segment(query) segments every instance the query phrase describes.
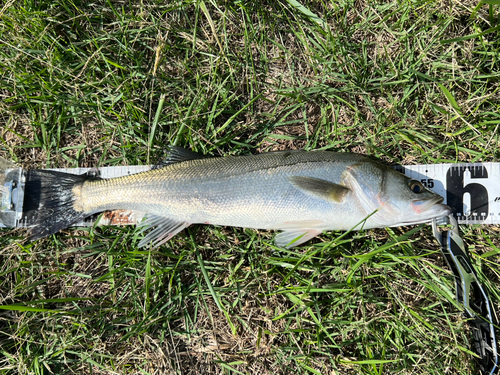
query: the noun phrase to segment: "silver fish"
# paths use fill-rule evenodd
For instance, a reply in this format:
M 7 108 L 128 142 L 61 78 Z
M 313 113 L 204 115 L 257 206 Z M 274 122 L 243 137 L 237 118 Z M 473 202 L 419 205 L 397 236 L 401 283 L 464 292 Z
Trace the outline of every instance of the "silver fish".
M 276 245 L 291 247 L 301 244 L 327 230 L 354 230 L 422 223 L 450 214 L 451 209 L 442 203 L 443 198 L 428 190 L 418 181 L 409 178 L 378 162 L 360 155 L 325 151 L 291 151 L 266 153 L 257 155 L 211 158 L 177 147 L 171 147 L 166 162 L 159 168 L 129 176 L 107 179 L 42 170 L 32 171 L 31 184 L 25 190 L 42 204 L 31 232 L 33 240 L 58 232 L 92 214 L 108 210 L 122 209 L 146 212 L 146 219 L 140 224 L 144 230 L 153 228 L 138 245 L 143 246 L 153 242 L 154 247 L 160 245 L 191 224 L 199 223 L 264 229 L 281 230 L 275 239 Z

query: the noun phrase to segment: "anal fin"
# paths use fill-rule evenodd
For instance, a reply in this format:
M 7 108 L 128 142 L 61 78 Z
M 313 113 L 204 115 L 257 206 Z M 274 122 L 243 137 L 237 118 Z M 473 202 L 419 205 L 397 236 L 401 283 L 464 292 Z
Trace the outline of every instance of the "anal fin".
M 141 233 L 154 227 L 139 243 L 138 247 L 142 247 L 152 242 L 152 246 L 155 247 L 162 245 L 169 240 L 179 232 L 189 226 L 191 223 L 179 221 L 156 215 L 149 214 L 138 226 L 142 229 L 140 233 Z

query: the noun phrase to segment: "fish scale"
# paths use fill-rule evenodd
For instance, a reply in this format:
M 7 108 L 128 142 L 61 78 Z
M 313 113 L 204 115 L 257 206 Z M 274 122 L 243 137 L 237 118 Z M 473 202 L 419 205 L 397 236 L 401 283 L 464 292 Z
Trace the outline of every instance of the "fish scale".
M 192 160 L 166 166 L 152 171 L 112 180 L 89 181 L 84 184 L 82 195 L 86 211 L 91 213 L 118 208 L 124 208 L 147 212 L 181 221 L 256 228 L 277 229 L 283 222 L 298 220 L 332 220 L 332 211 L 336 213 L 335 226 L 340 229 L 348 229 L 368 215 L 354 203 L 339 205 L 306 194 L 294 188 L 288 180 L 289 176 L 305 176 L 317 178 L 337 184 L 341 182 L 341 176 L 346 167 L 362 159 L 356 155 L 337 154 L 330 152 L 286 152 L 264 154 L 250 157 L 233 157 Z M 355 219 L 350 220 L 345 217 L 348 213 Z

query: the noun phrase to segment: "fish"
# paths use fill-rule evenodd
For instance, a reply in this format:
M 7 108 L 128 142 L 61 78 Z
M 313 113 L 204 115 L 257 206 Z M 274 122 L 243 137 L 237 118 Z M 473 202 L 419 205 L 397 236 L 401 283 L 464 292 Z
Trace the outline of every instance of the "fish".
M 160 246 L 191 224 L 208 224 L 280 231 L 275 237 L 275 244 L 280 247 L 293 247 L 304 243 L 326 231 L 343 231 L 402 226 L 427 222 L 450 214 L 452 209 L 443 203 L 443 198 L 424 187 L 420 181 L 413 180 L 377 160 L 361 155 L 320 150 L 314 151 L 292 150 L 240 156 L 211 157 L 172 145 L 161 164 L 148 171 L 121 177 L 105 179 L 89 175 L 78 175 L 47 170 L 32 170 L 25 189 L 28 201 L 37 201 L 41 204 L 33 214 L 34 222 L 30 230 L 30 239 L 35 240 L 54 234 L 94 214 L 109 210 L 129 210 L 145 213 L 145 218 L 139 225 L 144 236 L 137 246 Z

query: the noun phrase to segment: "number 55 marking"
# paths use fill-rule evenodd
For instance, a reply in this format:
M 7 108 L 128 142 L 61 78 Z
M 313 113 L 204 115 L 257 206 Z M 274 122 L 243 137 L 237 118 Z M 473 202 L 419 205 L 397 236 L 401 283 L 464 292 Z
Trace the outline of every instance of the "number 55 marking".
M 432 188 L 434 187 L 434 183 L 433 179 L 422 179 L 420 180 L 423 185 L 427 188 Z

